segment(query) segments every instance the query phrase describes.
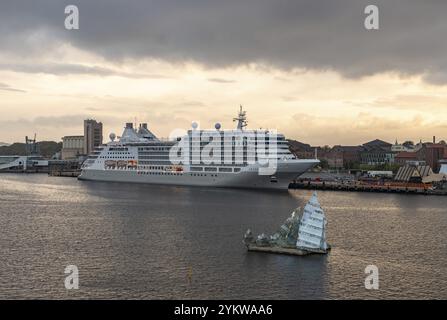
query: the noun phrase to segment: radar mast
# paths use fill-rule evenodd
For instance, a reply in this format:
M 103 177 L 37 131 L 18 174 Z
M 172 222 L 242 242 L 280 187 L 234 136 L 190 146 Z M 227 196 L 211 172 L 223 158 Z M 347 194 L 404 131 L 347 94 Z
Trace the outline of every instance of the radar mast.
M 238 121 L 237 128 L 238 130 L 242 130 L 247 126 L 247 122 L 246 111 L 243 111 L 242 109 L 242 105 L 240 105 L 240 110 L 237 118 L 233 118 L 233 122 Z

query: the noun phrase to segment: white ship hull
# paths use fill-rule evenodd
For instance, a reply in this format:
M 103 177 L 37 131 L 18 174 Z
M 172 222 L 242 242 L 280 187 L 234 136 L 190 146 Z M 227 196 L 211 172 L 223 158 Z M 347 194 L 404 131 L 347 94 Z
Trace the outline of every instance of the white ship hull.
M 159 173 L 136 170 L 121 170 L 117 169 L 109 170 L 94 169 L 88 168 L 84 169 L 79 177 L 80 180 L 138 183 L 192 186 L 244 188 L 279 189 L 286 190 L 291 182 L 303 173 L 320 162 L 317 160 L 291 160 L 278 163 L 278 168 L 273 178 L 269 175 L 259 175 L 257 168 L 250 167 L 244 168 L 240 173 L 221 173 L 223 172 L 212 173 L 178 172 L 174 173 L 160 172 Z

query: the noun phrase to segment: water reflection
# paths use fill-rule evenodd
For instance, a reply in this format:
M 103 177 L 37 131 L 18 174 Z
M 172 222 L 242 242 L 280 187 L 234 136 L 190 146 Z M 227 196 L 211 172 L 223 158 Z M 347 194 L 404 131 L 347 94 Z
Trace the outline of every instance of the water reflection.
M 295 207 L 304 205 L 311 192 L 298 190 L 286 192 L 159 186 L 78 181 L 70 178 L 58 178 L 41 175 L 0 175 L 0 255 L 0 298 L 212 298 L 216 299 L 243 298 L 323 299 L 346 298 L 447 298 L 447 242 L 443 236 L 447 223 L 447 198 L 388 194 L 320 192 L 319 199 L 329 218 L 328 239 L 334 248 L 329 255 L 301 257 L 248 253 L 242 243 L 242 237 L 248 227 L 256 234 L 275 232 Z M 80 268 L 81 286 L 77 293 L 67 293 L 63 286 L 63 267 L 74 263 Z M 364 268 L 369 264 L 377 264 L 381 273 L 380 291 L 372 292 L 364 289 Z

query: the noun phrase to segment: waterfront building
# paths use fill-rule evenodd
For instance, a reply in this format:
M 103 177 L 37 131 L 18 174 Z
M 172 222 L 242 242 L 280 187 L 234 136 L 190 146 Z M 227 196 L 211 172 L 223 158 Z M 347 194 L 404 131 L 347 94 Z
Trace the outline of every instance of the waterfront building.
M 329 168 L 338 169 L 342 169 L 343 167 L 343 153 L 337 150 L 331 149 L 331 150 L 327 152 L 325 156 L 325 160 L 327 161 Z
M 40 155 L 27 156 L 23 156 L 13 155 L 11 156 L 0 156 L 0 172 L 30 172 L 28 171 L 37 172 L 41 172 L 45 171 L 48 165 L 48 160 L 43 159 Z
M 103 127 L 102 123 L 92 119 L 84 120 L 84 149 L 83 154 L 89 154 L 93 152 L 95 148 L 100 146 L 103 142 Z
M 439 171 L 440 167 L 439 161 L 443 159 L 447 154 L 447 147 L 443 145 L 437 144 L 433 144 L 426 147 L 425 158 L 426 163 L 431 166 L 434 171 L 437 172 Z
M 394 163 L 394 160 L 396 153 L 391 150 L 392 144 L 386 142 L 378 139 L 369 142 L 362 145 L 363 146 L 363 150 L 360 155 L 361 161 L 362 164 L 371 165 L 378 165 Z
M 0 156 L 0 171 L 17 170 L 26 170 L 27 164 L 27 156 Z
M 298 158 L 303 159 L 307 159 L 315 157 L 315 148 L 319 148 L 317 147 L 313 147 L 308 144 L 303 143 L 295 140 L 287 140 L 289 144 L 289 148 L 292 153 Z
M 424 143 L 417 152 L 417 156 L 418 160 L 424 161 L 432 168 L 434 172 L 438 172 L 441 167 L 439 161 L 447 157 L 447 147 L 445 144 L 431 143 Z
M 410 145 L 407 141 L 407 143 L 399 144 L 396 138 L 395 145 L 394 143 L 391 147 L 391 151 L 394 152 L 398 153 L 399 152 L 410 152 L 414 151 L 414 146 Z
M 395 163 L 401 166 L 403 166 L 409 163 L 410 162 L 418 161 L 418 154 L 415 152 L 409 152 L 403 151 L 405 152 L 399 152 L 395 157 Z
M 364 151 L 364 147 L 360 146 L 345 146 L 337 145 L 333 147 L 331 151 L 332 151 L 337 154 L 341 159 L 343 169 L 344 168 L 351 168 L 356 164 L 357 164 L 361 162 L 361 152 Z

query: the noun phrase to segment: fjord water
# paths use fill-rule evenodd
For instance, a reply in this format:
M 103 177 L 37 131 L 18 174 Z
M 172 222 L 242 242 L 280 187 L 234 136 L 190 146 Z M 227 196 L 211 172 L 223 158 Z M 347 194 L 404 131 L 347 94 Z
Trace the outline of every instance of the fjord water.
M 241 238 L 248 227 L 256 234 L 275 232 L 295 207 L 304 205 L 310 195 L 310 191 L 300 190 L 282 192 L 161 186 L 78 181 L 72 178 L 50 177 L 38 174 L 28 175 L 1 174 L 0 182 L 0 299 L 31 298 L 58 299 L 96 298 L 147 299 L 333 299 L 366 298 L 378 299 L 447 298 L 447 197 L 365 193 L 319 192 L 319 199 L 328 219 L 328 240 L 334 248 L 328 255 L 298 257 L 246 252 Z M 79 290 L 66 290 L 64 284 L 66 265 L 76 265 L 79 270 Z M 365 290 L 366 265 L 376 265 L 379 270 L 379 290 Z

